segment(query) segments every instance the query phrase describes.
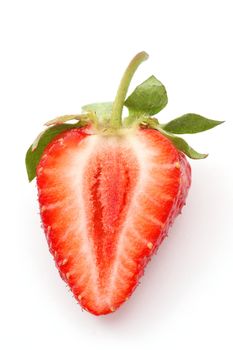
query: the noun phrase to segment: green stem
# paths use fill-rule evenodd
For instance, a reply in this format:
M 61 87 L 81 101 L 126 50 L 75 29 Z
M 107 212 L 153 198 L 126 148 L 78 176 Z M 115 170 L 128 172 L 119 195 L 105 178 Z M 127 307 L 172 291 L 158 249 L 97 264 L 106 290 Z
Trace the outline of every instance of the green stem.
M 123 107 L 126 96 L 130 83 L 135 72 L 141 63 L 146 60 L 149 56 L 146 52 L 140 52 L 134 57 L 128 66 L 121 80 L 116 96 L 114 101 L 113 106 L 112 112 L 110 120 L 110 125 L 113 129 L 117 129 L 121 127 L 122 125 L 122 115 Z

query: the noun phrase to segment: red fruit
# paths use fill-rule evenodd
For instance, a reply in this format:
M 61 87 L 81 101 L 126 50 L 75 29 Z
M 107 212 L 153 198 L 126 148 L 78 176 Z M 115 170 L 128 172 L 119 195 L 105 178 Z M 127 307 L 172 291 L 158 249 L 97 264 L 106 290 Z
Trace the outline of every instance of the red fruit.
M 47 146 L 37 168 L 37 181 L 41 216 L 50 249 L 62 277 L 70 287 L 75 297 L 84 308 L 97 315 L 106 314 L 118 308 L 131 294 L 135 288 L 146 264 L 151 255 L 158 247 L 167 233 L 169 227 L 183 206 L 190 183 L 190 168 L 184 156 L 173 146 L 171 142 L 157 131 L 146 129 L 137 129 L 122 136 L 105 136 L 96 134 L 88 127 L 64 132 Z
M 50 251 L 53 255 L 61 276 L 68 285 L 82 307 L 94 314 L 101 315 L 113 312 L 132 294 L 152 253 L 156 251 L 166 235 L 170 226 L 183 207 L 191 181 L 191 170 L 184 153 L 191 158 L 198 159 L 206 158 L 207 154 L 200 154 L 193 149 L 181 138 L 174 134 L 199 132 L 212 128 L 222 122 L 207 119 L 197 114 L 187 114 L 166 124 L 160 124 L 153 116 L 167 105 L 167 96 L 165 88 L 153 75 L 139 86 L 125 101 L 128 87 L 133 74 L 140 63 L 148 57 L 146 53 L 142 51 L 131 62 L 122 78 L 114 103 L 95 104 L 85 106 L 81 115 L 66 115 L 45 123 L 49 128 L 39 136 L 29 149 L 26 156 L 26 164 L 29 180 L 37 176 L 38 195 L 41 216 Z M 129 112 L 126 118 L 122 119 L 123 104 L 127 107 Z M 77 124 L 65 124 L 70 120 L 78 120 Z

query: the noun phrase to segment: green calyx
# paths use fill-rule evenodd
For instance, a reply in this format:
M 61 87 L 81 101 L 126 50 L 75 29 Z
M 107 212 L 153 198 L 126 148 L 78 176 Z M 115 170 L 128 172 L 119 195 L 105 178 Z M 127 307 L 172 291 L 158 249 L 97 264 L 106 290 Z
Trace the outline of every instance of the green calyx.
M 121 133 L 122 129 L 126 129 L 134 127 L 140 127 L 154 129 L 159 131 L 172 142 L 177 149 L 193 159 L 202 159 L 207 157 L 207 154 L 203 154 L 196 151 L 182 138 L 177 136 L 179 134 L 190 134 L 197 133 L 211 129 L 224 122 L 209 119 L 197 114 L 192 113 L 186 114 L 171 121 L 165 124 L 160 124 L 158 120 L 154 116 L 162 110 L 166 106 L 168 101 L 166 89 L 162 83 L 153 75 L 142 83 L 127 97 L 128 89 L 133 76 L 139 65 L 149 57 L 146 52 L 139 52 L 132 60 L 125 71 L 120 83 L 114 102 L 95 103 L 83 106 L 81 114 L 67 115 L 53 119 L 45 124 L 47 128 L 39 135 L 27 151 L 26 158 L 26 167 L 29 181 L 32 181 L 36 175 L 36 169 L 45 148 L 54 138 L 62 132 L 74 128 L 79 128 L 91 124 L 97 133 L 108 135 Z M 124 105 L 128 110 L 128 114 L 124 119 L 122 116 Z M 76 123 L 66 123 L 72 121 Z

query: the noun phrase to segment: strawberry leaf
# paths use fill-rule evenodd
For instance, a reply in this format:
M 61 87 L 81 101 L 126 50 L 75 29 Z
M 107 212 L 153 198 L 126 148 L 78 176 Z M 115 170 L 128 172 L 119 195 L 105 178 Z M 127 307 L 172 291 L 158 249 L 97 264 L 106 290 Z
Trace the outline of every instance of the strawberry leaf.
M 89 104 L 82 107 L 82 111 L 85 112 L 94 112 L 96 115 L 99 121 L 105 121 L 109 119 L 111 115 L 112 111 L 113 102 L 102 102 L 104 103 L 99 103 Z
M 164 130 L 159 127 L 157 127 L 157 131 L 158 130 L 165 136 L 169 139 L 171 140 L 171 141 L 177 149 L 187 155 L 189 158 L 194 159 L 203 159 L 207 157 L 209 155 L 207 154 L 203 154 L 196 151 L 191 147 L 188 144 L 184 139 L 173 134 Z
M 153 76 L 152 76 L 138 86 L 136 88 L 130 96 L 126 100 L 124 104 L 129 110 L 129 114 L 138 116 L 143 115 L 151 116 L 156 114 L 162 110 L 166 105 L 168 101 L 166 90 L 163 84 L 157 79 Z
M 53 126 L 44 131 L 44 132 L 40 137 L 37 144 L 35 149 L 33 151 L 33 145 L 31 145 L 26 154 L 26 158 L 25 160 L 27 173 L 29 181 L 30 182 L 35 178 L 36 174 L 36 168 L 44 151 L 46 147 L 56 136 L 64 131 L 74 128 L 78 126 L 79 127 L 83 125 L 79 123 L 75 124 L 62 124 Z
M 215 127 L 220 124 L 224 121 L 220 121 L 208 119 L 202 116 L 197 114 L 190 113 L 184 115 L 169 122 L 168 123 L 161 126 L 164 130 L 175 134 L 190 134 L 202 132 L 210 129 Z

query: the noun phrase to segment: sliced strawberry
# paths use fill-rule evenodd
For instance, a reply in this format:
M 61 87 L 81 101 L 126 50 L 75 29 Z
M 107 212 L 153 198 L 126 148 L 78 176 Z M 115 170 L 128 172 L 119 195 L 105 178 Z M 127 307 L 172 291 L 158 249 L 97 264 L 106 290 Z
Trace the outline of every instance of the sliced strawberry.
M 49 247 L 62 277 L 70 287 L 75 297 L 85 309 L 97 315 L 106 314 L 115 310 L 130 296 L 137 284 L 150 257 L 157 249 L 166 235 L 169 227 L 184 205 L 191 179 L 191 170 L 184 154 L 193 159 L 204 159 L 208 154 L 196 152 L 180 135 L 197 133 L 213 128 L 223 122 L 202 117 L 200 114 L 188 113 L 165 124 L 158 121 L 157 114 L 168 104 L 167 93 L 163 84 L 153 75 L 142 83 L 127 97 L 127 93 L 131 79 L 139 65 L 149 57 L 144 50 L 136 55 L 125 70 L 113 102 L 89 104 L 83 107 L 81 114 L 63 115 L 46 123 L 47 127 L 35 140 L 29 148 L 26 155 L 26 165 L 29 182 L 37 176 L 38 193 L 41 216 Z M 122 114 L 124 106 L 129 110 L 123 119 Z
M 89 127 L 73 129 L 58 135 L 47 147 L 37 167 L 37 182 L 41 215 L 49 246 L 62 277 L 70 287 L 75 297 L 84 308 L 97 315 L 110 313 L 120 306 L 131 294 L 136 286 L 146 264 L 151 255 L 157 248 L 167 233 L 168 228 L 183 206 L 190 183 L 190 168 L 186 159 L 172 144 L 169 140 L 156 130 L 148 129 L 131 129 L 123 135 L 107 136 L 93 133 Z

